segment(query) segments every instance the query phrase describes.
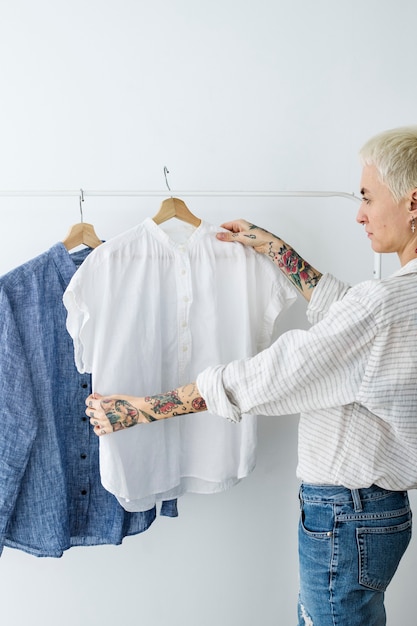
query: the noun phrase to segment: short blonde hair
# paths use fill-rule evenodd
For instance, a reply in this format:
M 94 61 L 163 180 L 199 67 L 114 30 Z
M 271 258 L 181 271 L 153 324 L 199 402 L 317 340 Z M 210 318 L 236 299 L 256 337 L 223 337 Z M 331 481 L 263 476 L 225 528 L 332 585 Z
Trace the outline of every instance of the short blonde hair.
M 417 188 L 417 126 L 407 126 L 388 130 L 380 133 L 369 139 L 361 149 L 359 153 L 362 165 L 374 165 L 378 171 L 381 180 L 389 189 L 397 202 L 404 198 L 412 189 Z

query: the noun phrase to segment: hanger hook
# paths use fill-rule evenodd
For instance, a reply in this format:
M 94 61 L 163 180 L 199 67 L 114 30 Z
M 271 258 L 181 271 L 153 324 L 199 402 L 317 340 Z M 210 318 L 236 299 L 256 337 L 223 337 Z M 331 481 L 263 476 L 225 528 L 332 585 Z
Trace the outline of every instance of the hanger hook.
M 80 213 L 81 219 L 81 223 L 83 223 L 83 213 L 82 204 L 84 201 L 84 193 L 82 188 L 80 188 L 79 203 Z
M 171 189 L 168 183 L 167 176 L 168 173 L 169 175 L 169 171 L 167 167 L 168 166 L 164 166 L 164 173 L 166 185 L 169 191 L 171 191 Z

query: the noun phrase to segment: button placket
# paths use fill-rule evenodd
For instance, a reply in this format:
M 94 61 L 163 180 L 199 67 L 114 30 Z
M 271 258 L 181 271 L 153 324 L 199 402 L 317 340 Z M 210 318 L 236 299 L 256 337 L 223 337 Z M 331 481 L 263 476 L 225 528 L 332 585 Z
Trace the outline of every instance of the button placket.
M 185 379 L 189 368 L 189 364 L 191 356 L 191 335 L 189 322 L 192 300 L 191 267 L 187 248 L 183 245 L 179 245 L 177 250 L 176 261 L 177 284 L 178 306 L 177 312 L 178 316 L 178 352 L 179 374 L 179 380 L 181 381 Z
M 85 413 L 81 412 L 77 434 L 78 450 L 74 449 L 74 457 L 73 461 L 77 471 L 77 482 L 78 486 L 74 485 L 74 495 L 77 494 L 81 499 L 78 504 L 79 508 L 79 515 L 87 515 L 89 498 L 90 469 L 89 457 L 90 447 L 90 439 L 91 435 L 89 423 Z M 91 378 L 89 374 L 82 374 L 80 377 L 80 392 L 79 396 L 80 402 L 80 407 L 84 407 L 85 398 L 91 390 Z

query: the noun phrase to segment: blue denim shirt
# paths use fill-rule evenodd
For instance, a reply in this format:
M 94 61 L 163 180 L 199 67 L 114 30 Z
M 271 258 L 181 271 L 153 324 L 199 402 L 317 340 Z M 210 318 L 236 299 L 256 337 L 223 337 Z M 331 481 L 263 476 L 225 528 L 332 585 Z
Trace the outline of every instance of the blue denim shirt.
M 123 538 L 147 530 L 156 518 L 156 507 L 144 512 L 130 513 L 124 510 L 113 496 L 101 486 L 99 471 L 98 441 L 85 414 L 85 398 L 91 391 L 90 374 L 79 374 L 75 367 L 72 341 L 66 329 L 66 311 L 62 302 L 63 293 L 77 268 L 91 251 L 88 247 L 70 255 L 62 243 L 58 243 L 44 253 L 0 277 L 0 554 L 4 545 L 20 549 L 37 556 L 59 557 L 71 546 L 107 544 L 120 544 Z M 177 515 L 176 499 L 162 503 L 161 514 L 173 517 Z

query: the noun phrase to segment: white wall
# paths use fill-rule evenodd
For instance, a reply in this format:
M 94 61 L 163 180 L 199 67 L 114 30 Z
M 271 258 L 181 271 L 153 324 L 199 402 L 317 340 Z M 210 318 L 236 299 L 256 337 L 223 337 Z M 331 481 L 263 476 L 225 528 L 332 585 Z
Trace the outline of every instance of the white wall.
M 171 189 L 229 190 L 314 189 L 358 191 L 359 166 L 356 155 L 361 143 L 377 130 L 415 122 L 415 21 L 417 10 L 414 0 L 255 0 L 12 0 L 0 1 L 0 189 L 164 189 L 163 166 L 169 166 Z M 70 549 L 60 560 L 40 559 L 6 548 L 0 562 L 1 623 L 17 626 L 41 623 L 45 626 L 129 623 L 181 626 L 282 626 L 296 623 L 297 569 L 296 538 L 297 517 L 296 444 L 297 418 L 261 419 L 257 470 L 231 491 L 215 496 L 188 495 L 179 500 L 180 516 L 176 520 L 159 518 L 147 533 L 125 540 L 124 545 Z M 356 205 L 348 200 L 186 198 L 192 212 L 214 223 L 242 216 L 278 232 L 315 265 L 353 282 L 372 277 L 373 255 L 355 219 Z M 0 274 L 20 264 L 64 238 L 71 224 L 79 220 L 78 198 L 0 198 Z M 156 212 L 159 198 L 85 198 L 84 216 L 106 240 Z M 416 547 L 413 542 L 386 597 L 391 625 L 413 623 L 415 613 L 412 601 L 417 560 Z M 305 323 L 303 302 L 285 320 L 285 326 Z M 395 259 L 384 263 L 384 271 L 397 266 Z

